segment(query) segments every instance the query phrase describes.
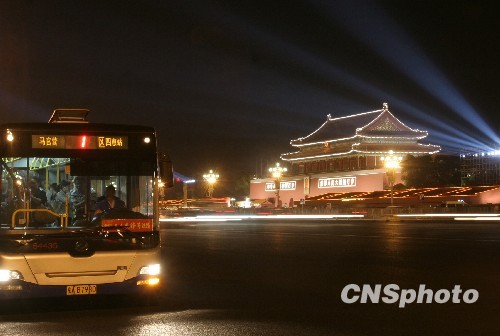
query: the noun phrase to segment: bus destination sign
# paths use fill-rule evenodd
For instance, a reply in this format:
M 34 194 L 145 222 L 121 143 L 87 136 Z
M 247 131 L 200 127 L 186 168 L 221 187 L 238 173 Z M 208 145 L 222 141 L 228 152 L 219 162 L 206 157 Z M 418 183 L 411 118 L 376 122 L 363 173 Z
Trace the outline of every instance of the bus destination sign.
M 128 149 L 128 136 L 102 136 L 72 135 L 32 135 L 32 148 L 55 149 Z

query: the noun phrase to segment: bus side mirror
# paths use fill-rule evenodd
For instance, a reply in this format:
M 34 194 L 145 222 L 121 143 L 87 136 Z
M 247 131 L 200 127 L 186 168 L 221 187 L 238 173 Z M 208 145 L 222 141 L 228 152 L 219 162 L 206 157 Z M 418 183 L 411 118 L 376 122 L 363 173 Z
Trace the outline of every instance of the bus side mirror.
M 173 166 L 169 156 L 166 154 L 160 154 L 159 161 L 160 178 L 166 188 L 170 188 L 174 186 L 173 171 Z

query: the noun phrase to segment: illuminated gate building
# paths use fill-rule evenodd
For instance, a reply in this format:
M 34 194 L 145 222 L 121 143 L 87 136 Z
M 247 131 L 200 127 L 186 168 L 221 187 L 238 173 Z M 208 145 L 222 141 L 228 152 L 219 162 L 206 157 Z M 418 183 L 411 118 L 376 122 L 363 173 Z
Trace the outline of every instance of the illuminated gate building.
M 298 200 L 325 194 L 332 193 L 385 190 L 390 186 L 387 176 L 387 170 L 384 166 L 384 159 L 390 156 L 400 159 L 409 154 L 416 156 L 440 152 L 440 146 L 436 145 L 418 143 L 429 135 L 427 131 L 423 131 L 406 126 L 389 111 L 388 106 L 384 103 L 383 108 L 379 110 L 340 117 L 327 116 L 327 120 L 317 129 L 309 135 L 291 141 L 291 145 L 297 149 L 293 152 L 282 154 L 281 158 L 289 168 L 287 176 L 283 176 L 279 181 L 280 185 L 279 196 L 283 204 L 288 202 L 291 198 Z M 267 199 L 275 196 L 276 190 L 276 178 L 253 179 L 250 184 L 250 198 L 255 199 Z M 395 184 L 400 183 L 400 169 L 395 168 Z

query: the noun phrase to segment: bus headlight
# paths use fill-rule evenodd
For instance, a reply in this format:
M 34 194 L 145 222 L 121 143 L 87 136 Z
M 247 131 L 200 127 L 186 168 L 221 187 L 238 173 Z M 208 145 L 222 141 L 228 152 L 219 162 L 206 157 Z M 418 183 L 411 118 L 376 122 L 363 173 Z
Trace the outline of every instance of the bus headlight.
M 145 285 L 150 286 L 155 286 L 159 284 L 160 280 L 160 264 L 151 264 L 153 265 L 144 266 L 140 269 L 139 274 L 148 276 L 148 278 L 146 279 L 138 280 L 136 285 L 141 286 Z
M 145 275 L 156 276 L 160 275 L 160 264 L 151 264 L 153 265 L 144 266 L 141 268 L 139 274 L 141 275 Z
M 7 282 L 11 280 L 22 280 L 23 278 L 20 272 L 11 270 L 0 269 L 0 282 Z

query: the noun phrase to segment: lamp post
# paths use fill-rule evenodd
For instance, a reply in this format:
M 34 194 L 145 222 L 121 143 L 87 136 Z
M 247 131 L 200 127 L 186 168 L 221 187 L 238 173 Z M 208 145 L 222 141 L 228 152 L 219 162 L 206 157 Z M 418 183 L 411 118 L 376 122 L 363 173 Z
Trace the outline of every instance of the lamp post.
M 163 201 L 165 197 L 165 184 L 159 177 L 158 181 L 159 195 L 159 200 Z
M 390 150 L 388 156 L 382 157 L 381 158 L 387 171 L 388 180 L 390 185 L 391 197 L 391 206 L 395 205 L 394 204 L 393 195 L 393 191 L 395 179 L 395 175 L 396 169 L 400 168 L 400 162 L 404 159 L 400 156 L 398 156 L 394 155 L 394 151 Z
M 208 187 L 207 188 L 208 197 L 211 198 L 213 194 L 214 188 L 214 186 L 217 181 L 219 177 L 219 175 L 218 174 L 213 172 L 213 170 L 210 170 L 209 173 L 203 175 L 203 178 L 207 184 Z
M 189 179 L 191 180 L 184 180 L 183 183 L 183 199 L 184 207 L 187 208 L 188 206 L 187 197 L 188 199 L 188 184 L 191 184 L 197 182 L 193 179 Z
M 276 163 L 276 166 L 274 167 L 269 168 L 269 172 L 270 172 L 273 178 L 275 178 L 276 199 L 276 206 L 278 209 L 279 205 L 279 201 L 280 181 L 283 174 L 283 173 L 287 172 L 287 168 L 283 167 L 281 167 L 279 163 Z

